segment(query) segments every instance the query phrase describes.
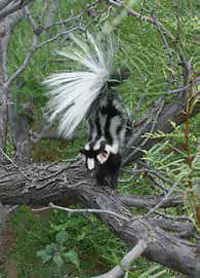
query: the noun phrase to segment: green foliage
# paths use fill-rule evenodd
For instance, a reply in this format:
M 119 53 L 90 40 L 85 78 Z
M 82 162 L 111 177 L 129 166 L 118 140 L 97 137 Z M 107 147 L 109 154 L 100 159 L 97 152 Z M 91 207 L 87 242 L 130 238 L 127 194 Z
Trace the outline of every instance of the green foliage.
M 72 263 L 73 264 L 79 269 L 79 261 L 77 253 L 73 250 L 68 251 L 66 246 L 67 240 L 67 232 L 65 231 L 61 231 L 57 234 L 56 235 L 56 239 L 55 243 L 51 243 L 51 244 L 46 246 L 45 249 L 41 250 L 37 252 L 37 256 L 41 258 L 43 264 L 48 263 L 46 262 L 52 261 L 55 263 L 59 277 L 68 277 L 66 264 L 68 263 Z
M 33 278 L 50 278 L 59 277 L 82 278 L 87 278 L 107 271 L 111 268 L 120 263 L 121 260 L 125 253 L 129 251 L 129 248 L 125 247 L 119 240 L 92 215 L 68 215 L 64 212 L 60 211 L 49 211 L 47 215 L 42 215 L 33 213 L 26 207 L 20 207 L 12 218 L 13 228 L 16 234 L 16 245 L 10 255 L 10 259 L 16 261 L 18 265 L 18 277 L 22 278 L 26 278 L 30 276 Z M 133 262 L 132 270 L 127 275 L 128 278 L 136 278 L 153 265 L 140 258 Z M 172 273 L 165 269 L 166 274 L 160 277 L 165 278 L 169 278 Z M 161 266 L 157 266 L 159 271 L 164 270 Z
M 54 275 L 61 273 L 60 268 L 62 268 L 63 275 L 67 273 L 71 277 L 77 277 L 84 278 L 88 277 L 88 273 L 98 273 L 98 271 L 106 271 L 108 263 L 114 266 L 114 264 L 119 262 L 125 249 L 121 243 L 93 216 L 85 217 L 81 215 L 71 215 L 67 216 L 66 213 L 58 211 L 49 211 L 46 216 L 43 215 L 30 213 L 29 209 L 25 207 L 20 207 L 17 211 L 12 220 L 14 229 L 16 233 L 16 245 L 11 254 L 11 259 L 17 261 L 19 266 L 19 278 L 25 278 L 30 275 L 34 278 L 54 277 Z M 47 273 L 51 273 L 50 277 Z
M 196 208 L 200 205 L 199 190 L 199 185 L 198 185 L 200 169 L 199 150 L 199 137 L 198 130 L 199 122 L 194 119 L 190 121 L 189 126 L 190 132 L 188 138 L 186 135 L 186 130 L 187 126 L 178 127 L 174 126 L 174 132 L 170 134 L 165 134 L 158 132 L 151 134 L 146 134 L 146 137 L 153 139 L 164 139 L 164 143 L 159 143 L 153 146 L 150 150 L 145 153 L 143 160 L 147 161 L 150 166 L 160 172 L 161 177 L 163 175 L 167 180 L 160 180 L 158 177 L 159 183 L 163 186 L 168 187 L 169 183 L 166 181 L 170 180 L 172 184 L 177 185 L 174 191 L 173 189 L 172 195 L 174 194 L 177 196 L 184 197 L 185 202 L 185 206 L 183 209 L 199 230 L 198 218 L 196 220 Z

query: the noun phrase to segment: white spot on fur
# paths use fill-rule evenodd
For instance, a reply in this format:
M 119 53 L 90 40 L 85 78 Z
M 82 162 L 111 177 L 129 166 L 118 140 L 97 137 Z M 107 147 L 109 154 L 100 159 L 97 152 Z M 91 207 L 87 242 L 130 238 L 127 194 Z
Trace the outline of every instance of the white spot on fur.
M 95 162 L 93 158 L 88 158 L 87 161 L 87 167 L 89 170 L 93 170 L 95 166 Z

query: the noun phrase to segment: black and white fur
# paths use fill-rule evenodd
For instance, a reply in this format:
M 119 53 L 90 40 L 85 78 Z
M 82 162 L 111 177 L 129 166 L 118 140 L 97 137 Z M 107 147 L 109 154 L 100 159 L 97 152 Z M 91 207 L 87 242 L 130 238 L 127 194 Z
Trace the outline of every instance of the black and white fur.
M 59 124 L 58 131 L 67 137 L 70 137 L 85 115 L 88 123 L 88 141 L 81 151 L 86 165 L 89 170 L 95 170 L 97 182 L 102 185 L 106 184 L 115 187 L 121 163 L 121 153 L 131 129 L 127 119 L 127 115 L 125 109 L 113 90 L 113 86 L 119 83 L 115 80 L 112 81 L 110 76 L 113 53 L 111 43 L 106 49 L 102 49 L 99 43 L 88 33 L 88 42 L 82 41 L 74 37 L 72 37 L 78 49 L 74 50 L 74 53 L 61 51 L 60 54 L 74 61 L 79 62 L 87 71 L 68 72 L 55 74 L 49 77 L 44 82 L 52 89 L 49 93 L 50 99 L 48 105 L 48 109 L 50 113 L 49 120 L 51 122 L 58 118 Z M 121 79 L 121 74 L 118 78 Z

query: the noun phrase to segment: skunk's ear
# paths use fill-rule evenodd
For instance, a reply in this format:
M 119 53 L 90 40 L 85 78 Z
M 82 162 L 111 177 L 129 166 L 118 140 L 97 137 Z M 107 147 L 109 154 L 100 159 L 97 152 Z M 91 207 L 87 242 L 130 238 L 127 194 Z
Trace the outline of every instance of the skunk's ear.
M 97 156 L 97 160 L 98 160 L 100 164 L 104 164 L 108 159 L 110 154 L 110 152 L 106 150 L 102 150 Z

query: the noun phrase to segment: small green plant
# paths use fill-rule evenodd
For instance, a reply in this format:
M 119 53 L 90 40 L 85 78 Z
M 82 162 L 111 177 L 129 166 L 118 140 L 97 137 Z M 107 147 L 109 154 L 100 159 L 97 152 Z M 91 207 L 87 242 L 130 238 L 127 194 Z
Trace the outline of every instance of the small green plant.
M 61 231 L 56 235 L 56 239 L 55 242 L 48 245 L 43 249 L 37 252 L 37 256 L 41 259 L 43 264 L 45 264 L 49 262 L 53 262 L 55 265 L 57 269 L 57 273 L 59 278 L 65 277 L 63 278 L 65 278 L 69 277 L 67 271 L 67 265 L 71 264 L 72 262 L 73 266 L 74 264 L 79 271 L 79 261 L 77 253 L 73 250 L 72 249 L 68 251 L 66 246 L 67 238 L 67 232 L 65 231 Z

